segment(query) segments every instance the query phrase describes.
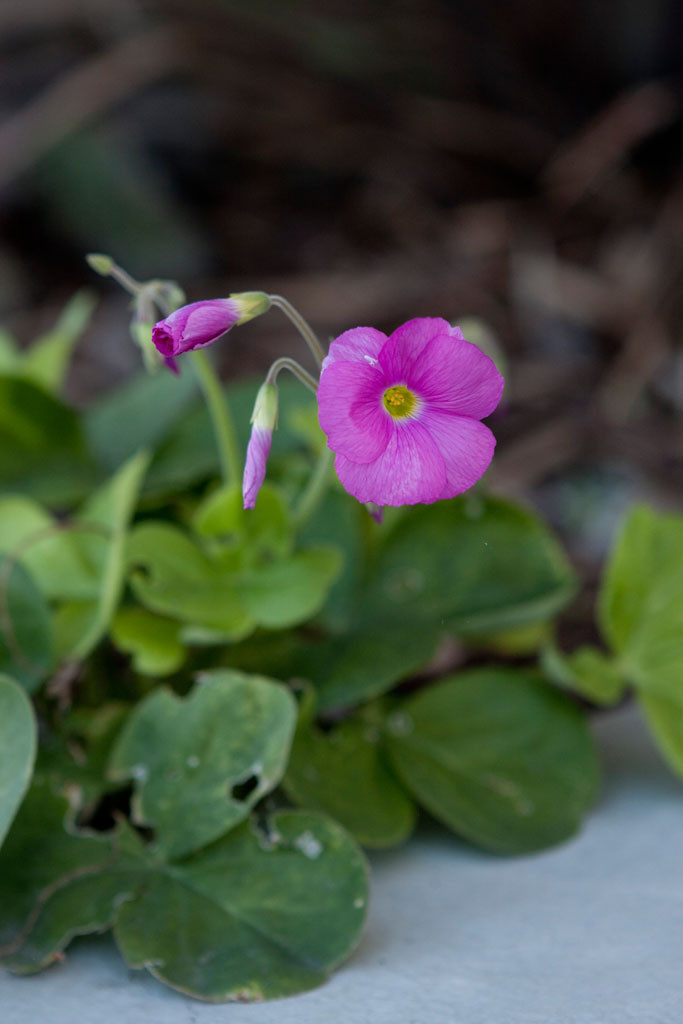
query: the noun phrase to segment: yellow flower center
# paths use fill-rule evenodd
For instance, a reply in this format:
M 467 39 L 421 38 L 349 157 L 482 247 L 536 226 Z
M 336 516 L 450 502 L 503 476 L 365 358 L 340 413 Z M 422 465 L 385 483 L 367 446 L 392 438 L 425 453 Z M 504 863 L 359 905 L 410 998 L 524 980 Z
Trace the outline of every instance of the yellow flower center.
M 383 398 L 383 402 L 386 409 L 393 418 L 401 418 L 409 416 L 415 411 L 417 404 L 417 399 L 415 395 L 403 385 L 397 385 L 387 389 L 384 393 Z

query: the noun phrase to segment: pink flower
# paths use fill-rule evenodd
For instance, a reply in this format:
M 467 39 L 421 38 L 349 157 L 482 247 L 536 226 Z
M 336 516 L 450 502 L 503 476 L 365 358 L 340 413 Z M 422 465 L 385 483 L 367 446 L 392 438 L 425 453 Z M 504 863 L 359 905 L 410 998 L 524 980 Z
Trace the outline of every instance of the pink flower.
M 244 323 L 266 311 L 270 305 L 270 298 L 263 292 L 246 292 L 232 295 L 226 298 L 199 301 L 180 307 L 153 327 L 152 339 L 157 349 L 165 358 L 172 358 L 191 350 L 212 344 L 235 325 Z
M 265 478 L 266 466 L 271 447 L 272 433 L 277 419 L 278 395 L 276 386 L 266 381 L 259 390 L 252 415 L 252 429 L 247 449 L 243 483 L 243 500 L 245 509 L 254 509 L 259 491 Z
M 375 328 L 361 327 L 349 330 L 333 341 L 323 365 L 318 393 L 319 419 L 330 449 L 336 453 L 335 468 L 344 487 L 360 501 L 393 506 L 429 503 L 455 496 L 469 489 L 490 466 L 496 439 L 480 420 L 494 410 L 502 395 L 504 381 L 491 359 L 464 338 L 460 329 L 439 318 L 417 318 L 402 325 L 388 338 Z

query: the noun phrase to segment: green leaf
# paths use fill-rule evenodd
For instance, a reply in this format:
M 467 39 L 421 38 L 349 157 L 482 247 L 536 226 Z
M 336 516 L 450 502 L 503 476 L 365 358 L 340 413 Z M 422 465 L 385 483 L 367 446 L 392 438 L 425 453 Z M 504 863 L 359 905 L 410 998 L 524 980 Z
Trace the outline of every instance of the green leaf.
M 500 668 L 481 668 L 464 672 L 418 693 L 387 717 L 387 743 L 395 771 L 414 797 L 442 822 L 472 842 L 498 853 L 525 853 L 552 845 L 574 834 L 595 796 L 598 779 L 596 754 L 582 715 L 567 699 L 530 673 Z
M 638 700 L 657 745 L 660 751 L 674 772 L 683 777 L 683 694 L 681 700 L 652 693 L 643 692 L 638 694 Z
M 285 769 L 296 720 L 296 705 L 288 689 L 271 680 L 225 671 L 203 674 L 190 696 L 182 700 L 167 689 L 158 689 L 143 701 L 132 714 L 113 751 L 108 772 L 113 780 L 135 779 L 136 791 L 134 810 L 136 822 L 156 828 L 158 845 L 169 857 L 181 857 L 213 841 L 245 818 L 251 807 L 280 781 Z M 240 784 L 251 783 L 247 791 L 242 794 Z
M 130 710 L 126 702 L 110 701 L 93 709 L 79 708 L 72 711 L 60 724 L 61 732 L 43 732 L 37 762 L 36 773 L 50 783 L 55 792 L 68 793 L 73 808 L 86 817 L 93 812 L 102 796 L 114 788 L 113 784 L 107 779 L 106 770 L 113 745 Z
M 37 339 L 23 356 L 21 367 L 22 375 L 56 395 L 61 391 L 75 345 L 87 327 L 97 301 L 90 291 L 82 290 L 75 294 L 67 304 L 55 325 L 49 332 Z
M 111 856 L 110 838 L 79 833 L 73 828 L 68 801 L 54 793 L 44 780 L 36 780 L 20 807 L 0 852 L 0 950 L 5 952 L 15 941 L 44 893 L 61 880 L 95 868 L 108 862 Z
M 549 619 L 572 598 L 577 581 L 559 545 L 543 524 L 527 510 L 502 500 L 475 495 L 409 509 L 384 539 L 368 574 L 368 583 L 361 597 L 360 619 L 402 621 L 412 628 L 419 622 L 439 623 L 446 630 L 465 635 L 494 632 Z
M 300 535 L 301 544 L 334 544 L 343 550 L 345 556 L 342 570 L 333 585 L 316 622 L 326 628 L 337 633 L 350 628 L 355 618 L 358 594 L 366 561 L 365 534 L 369 518 L 367 511 L 357 500 L 341 490 L 330 490 L 312 520 L 305 525 Z
M 314 642 L 310 641 L 300 647 L 288 666 L 288 674 L 309 680 L 315 685 L 319 709 L 325 711 L 349 707 L 385 693 L 400 681 L 408 678 L 430 661 L 435 652 L 439 637 L 438 628 L 419 623 L 410 631 L 403 625 L 392 626 L 388 624 Z
M 108 630 L 122 593 L 125 577 L 125 546 L 130 521 L 134 513 L 141 485 L 149 463 L 149 454 L 141 452 L 126 463 L 113 478 L 93 495 L 81 510 L 77 520 L 83 528 L 78 537 L 79 550 L 88 563 L 98 583 L 98 598 L 92 605 L 92 612 L 86 629 L 79 637 L 71 653 L 72 658 L 81 660 L 87 657 Z
M 112 622 L 111 631 L 111 639 L 118 649 L 132 656 L 133 666 L 140 674 L 154 677 L 171 675 L 179 669 L 185 660 L 187 651 L 180 639 L 181 625 L 169 619 L 158 616 L 142 608 L 126 607 L 118 610 Z
M 611 658 L 599 650 L 589 646 L 580 647 L 569 655 L 564 655 L 554 644 L 548 644 L 542 652 L 541 663 L 544 670 L 549 679 L 561 686 L 576 692 L 599 705 L 610 706 L 620 700 L 627 684 L 619 665 Z
M 239 639 L 253 630 L 255 623 L 240 597 L 236 575 L 214 563 L 195 542 L 176 527 L 166 523 L 149 521 L 139 526 L 132 532 L 127 545 L 127 563 L 132 570 L 130 581 L 136 597 L 147 608 L 162 615 L 218 631 L 231 639 Z
M 37 728 L 31 703 L 22 690 L 13 680 L 5 676 L 0 676 L 0 847 L 30 782 L 37 747 Z
M 62 952 L 75 937 L 107 931 L 113 924 L 118 906 L 123 901 L 132 899 L 141 883 L 142 874 L 148 865 L 144 846 L 135 833 L 125 825 L 120 825 L 111 845 L 111 856 L 102 863 L 88 866 L 85 870 L 70 872 L 40 893 L 26 932 L 4 957 L 3 964 L 17 974 L 30 974 L 40 970 L 61 957 Z
M 294 553 L 291 557 L 253 568 L 242 575 L 240 594 L 245 606 L 258 625 L 271 629 L 280 629 L 290 627 L 313 616 L 323 604 L 330 587 L 339 573 L 342 563 L 341 552 L 332 548 L 311 548 Z
M 416 816 L 415 806 L 390 769 L 381 745 L 382 733 L 369 715 L 348 719 L 327 733 L 320 732 L 304 713 L 297 731 L 284 781 L 285 791 L 292 800 L 303 807 L 328 813 L 350 831 L 359 842 L 368 847 L 380 848 L 395 845 L 405 840 L 412 832 Z
M 598 614 L 603 633 L 616 653 L 623 672 L 637 687 L 662 697 L 683 698 L 683 517 L 662 515 L 640 506 L 628 516 L 606 570 L 599 600 Z
M 17 557 L 18 561 L 28 570 L 44 595 L 53 600 L 91 600 L 96 598 L 98 582 L 79 548 L 77 534 L 61 528 L 59 523 L 37 502 L 30 498 L 18 495 L 10 495 L 0 499 L 0 551 Z
M 338 825 L 320 816 L 288 811 L 272 817 L 262 834 L 247 823 L 183 863 L 170 865 L 151 855 L 127 828 L 118 831 L 116 856 L 97 871 L 68 877 L 45 894 L 33 926 L 8 962 L 13 971 L 34 971 L 54 959 L 74 935 L 103 930 L 113 922 L 115 938 L 130 967 L 145 967 L 156 977 L 182 992 L 212 1001 L 248 1001 L 280 997 L 311 988 L 323 982 L 333 968 L 351 952 L 361 933 L 367 901 L 367 869 L 362 853 Z
M 0 378 L 0 491 L 4 493 L 13 491 L 28 493 L 40 500 L 59 505 L 68 504 L 79 497 L 91 484 L 93 479 L 93 463 L 86 448 L 77 414 L 44 390 L 29 382 L 18 378 L 6 376 Z
M 48 673 L 52 663 L 52 639 L 50 611 L 44 596 L 36 586 L 28 572 L 20 565 L 0 556 L 0 672 L 10 676 L 18 681 L 27 691 L 32 692 Z
M 85 429 L 93 450 L 101 464 L 113 471 L 124 461 L 137 453 L 141 448 L 150 449 L 157 447 L 177 426 L 178 419 L 196 398 L 197 387 L 194 375 L 188 372 L 177 377 L 169 372 L 160 372 L 153 375 L 145 373 L 135 377 L 88 409 L 85 418 Z
M 292 994 L 318 986 L 356 945 L 364 922 L 367 899 L 367 869 L 361 852 L 341 828 L 326 818 L 299 812 L 283 812 L 272 817 L 266 836 L 259 835 L 247 823 L 184 864 L 153 875 L 137 898 L 119 908 L 114 937 L 130 967 L 146 967 L 151 973 L 180 991 L 213 1001 L 258 1001 Z
M 293 538 L 287 505 L 276 489 L 266 483 L 261 487 L 254 510 L 244 511 L 241 487 L 219 488 L 211 493 L 199 506 L 193 518 L 193 528 L 200 537 L 218 542 L 247 548 L 247 556 L 251 559 L 281 557 L 291 552 Z

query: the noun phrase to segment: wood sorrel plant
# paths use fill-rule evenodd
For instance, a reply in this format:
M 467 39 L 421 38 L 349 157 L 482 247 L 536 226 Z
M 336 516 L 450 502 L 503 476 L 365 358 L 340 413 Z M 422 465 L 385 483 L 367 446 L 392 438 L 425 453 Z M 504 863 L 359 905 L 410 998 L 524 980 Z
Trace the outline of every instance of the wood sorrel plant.
M 414 319 L 388 337 L 369 327 L 341 333 L 326 354 L 311 328 L 283 298 L 252 292 L 188 305 L 175 282 L 136 282 L 107 257 L 95 256 L 93 268 L 118 280 L 133 296 L 132 333 L 149 373 L 79 413 L 60 394 L 70 352 L 89 316 L 91 300 L 77 296 L 50 335 L 22 353 L 3 334 L 0 345 L 0 936 L 1 959 L 14 972 L 32 972 L 58 959 L 74 936 L 110 929 L 125 961 L 198 998 L 251 1000 L 285 995 L 317 985 L 351 952 L 361 933 L 367 905 L 367 867 L 361 847 L 386 847 L 408 839 L 421 806 L 462 838 L 501 855 L 536 851 L 573 835 L 596 796 L 599 769 L 583 708 L 635 694 L 673 770 L 683 774 L 683 518 L 637 508 L 629 517 L 605 569 L 596 616 L 604 647 L 562 652 L 553 640 L 553 625 L 578 588 L 575 575 L 556 539 L 534 513 L 471 488 L 489 465 L 495 441 L 482 421 L 501 399 L 502 379 L 489 359 L 442 319 Z M 275 361 L 263 383 L 223 389 L 203 348 L 274 306 L 284 312 L 312 350 L 315 375 L 286 355 Z M 373 523 L 369 510 L 390 506 L 381 525 Z

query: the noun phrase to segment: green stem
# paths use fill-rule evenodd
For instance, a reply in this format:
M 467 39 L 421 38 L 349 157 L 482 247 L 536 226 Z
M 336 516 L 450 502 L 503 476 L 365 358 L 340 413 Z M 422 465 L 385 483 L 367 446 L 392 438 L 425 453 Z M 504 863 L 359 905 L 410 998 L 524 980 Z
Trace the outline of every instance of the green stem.
M 272 305 L 278 308 L 284 313 L 299 332 L 308 345 L 318 365 L 321 365 L 325 357 L 326 353 L 317 336 L 309 324 L 290 302 L 280 295 L 268 295 Z
M 296 527 L 300 528 L 310 520 L 317 510 L 328 489 L 330 478 L 330 471 L 333 465 L 334 453 L 325 447 L 321 454 L 305 489 L 299 500 L 293 516 Z
M 222 385 L 206 353 L 201 350 L 194 350 L 192 354 L 196 371 L 203 391 L 212 421 L 220 460 L 222 475 L 226 486 L 236 486 L 241 482 L 242 464 L 236 432 Z

